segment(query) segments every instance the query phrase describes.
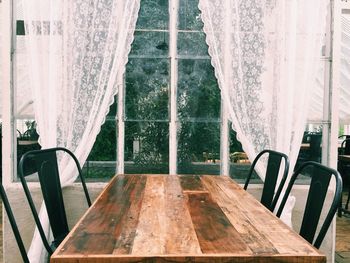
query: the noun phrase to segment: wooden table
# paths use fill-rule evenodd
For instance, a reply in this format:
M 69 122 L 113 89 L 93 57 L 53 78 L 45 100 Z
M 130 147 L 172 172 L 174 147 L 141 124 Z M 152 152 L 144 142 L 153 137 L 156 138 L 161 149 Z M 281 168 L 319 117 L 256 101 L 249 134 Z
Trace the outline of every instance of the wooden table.
M 326 262 L 326 257 L 283 223 L 254 198 L 231 179 L 223 176 L 200 176 L 150 175 L 119 175 L 114 177 L 87 212 L 57 249 L 51 259 L 51 263 L 114 262 L 298 262 Z

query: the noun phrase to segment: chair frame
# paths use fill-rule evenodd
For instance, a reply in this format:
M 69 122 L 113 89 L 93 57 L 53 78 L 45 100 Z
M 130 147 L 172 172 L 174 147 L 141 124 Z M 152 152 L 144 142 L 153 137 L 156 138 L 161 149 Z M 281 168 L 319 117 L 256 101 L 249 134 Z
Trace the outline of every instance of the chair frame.
M 342 142 L 340 147 L 338 150 L 338 155 L 346 155 L 350 154 L 350 140 L 349 135 L 343 135 L 338 137 L 338 138 L 345 137 L 345 138 Z M 343 184 L 348 183 L 349 185 L 349 180 L 344 181 L 347 175 L 346 170 L 348 170 L 350 165 L 348 164 L 350 163 L 346 163 L 343 161 L 338 160 L 338 170 L 344 179 Z M 350 200 L 350 186 L 349 188 L 348 195 L 345 204 L 344 209 L 342 206 L 342 202 L 340 203 L 338 213 L 339 217 L 341 217 L 343 212 L 349 214 L 350 212 L 348 209 L 348 207 Z
M 348 154 L 350 153 L 348 152 L 350 147 L 349 144 L 350 146 L 350 138 L 347 138 L 343 140 L 340 147 L 339 152 L 339 154 L 343 155 Z
M 81 181 L 88 206 L 91 207 L 91 201 L 82 172 L 82 170 L 78 160 L 70 150 L 60 147 L 46 149 L 29 151 L 29 152 L 24 153 L 19 163 L 19 176 L 26 196 L 42 241 L 48 253 L 51 255 L 56 248 L 69 232 L 68 224 L 64 204 L 58 169 L 57 156 L 57 152 L 61 151 L 66 153 L 71 156 L 75 163 L 78 170 L 79 177 Z M 29 189 L 25 177 L 30 174 L 25 174 L 24 167 L 26 161 L 29 160 L 34 157 L 38 157 L 35 161 L 44 201 L 46 206 L 50 223 L 55 239 L 50 246 L 43 229 L 35 206 Z M 57 196 L 56 196 L 58 200 L 55 199 L 56 207 L 52 207 L 49 200 L 49 191 L 55 191 Z M 48 167 L 47 164 L 53 164 L 53 170 L 48 179 L 45 175 L 45 169 Z M 58 219 L 50 214 L 49 210 L 56 211 L 57 208 L 61 214 L 59 219 Z M 60 226 L 56 226 L 52 223 L 59 220 Z M 43 155 L 49 159 L 41 158 Z M 51 184 L 49 187 L 44 184 Z
M 298 176 L 308 167 L 312 167 L 317 172 L 313 172 L 312 176 L 304 213 L 300 230 L 300 235 L 315 247 L 319 248 L 324 238 L 336 212 L 339 206 L 341 200 L 342 188 L 342 180 L 338 171 L 313 161 L 309 161 L 302 164 L 294 173 L 291 178 L 276 216 L 280 216 L 288 198 L 291 190 Z M 331 206 L 316 238 L 314 244 L 313 242 L 326 196 L 332 176 L 334 176 L 336 183 L 336 188 Z M 325 185 L 327 187 L 320 189 L 319 186 Z M 317 193 L 316 198 L 312 195 Z
M 276 151 L 267 149 L 262 151 L 257 155 L 252 164 L 249 171 L 248 176 L 245 182 L 244 189 L 247 190 L 250 180 L 256 165 L 260 159 L 264 154 L 269 154 L 267 166 L 265 176 L 265 180 L 262 194 L 261 199 L 261 203 L 271 211 L 273 212 L 275 208 L 287 178 L 289 170 L 289 159 L 287 155 L 283 153 Z M 275 192 L 278 176 L 280 172 L 280 167 L 283 158 L 285 165 L 283 175 L 278 187 L 276 193 Z M 277 163 L 277 165 L 274 164 Z
M 3 186 L 1 182 L 0 187 L 0 195 L 6 212 L 12 229 L 21 255 L 24 263 L 29 263 L 29 261 L 25 247 L 23 241 L 19 232 L 18 227 L 11 208 L 7 195 Z

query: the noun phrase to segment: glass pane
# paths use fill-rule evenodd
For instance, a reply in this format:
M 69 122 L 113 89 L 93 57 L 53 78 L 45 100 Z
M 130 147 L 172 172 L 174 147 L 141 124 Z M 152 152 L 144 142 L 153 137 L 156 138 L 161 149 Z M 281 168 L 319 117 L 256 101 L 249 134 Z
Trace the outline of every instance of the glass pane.
M 39 136 L 36 129 L 36 123 L 34 119 L 17 119 L 16 121 L 17 147 L 17 166 L 23 154 L 29 151 L 33 150 L 37 150 L 41 149 L 41 147 L 38 142 Z M 28 167 L 25 167 L 26 171 L 30 172 L 31 171 L 35 172 L 34 171 Z
M 308 161 L 313 161 L 321 163 L 322 153 L 322 125 L 316 124 L 308 124 L 303 136 L 302 142 L 298 157 L 295 168 L 296 169 L 305 162 Z
M 34 118 L 34 111 L 32 94 L 30 89 L 30 85 L 27 84 L 30 83 L 30 77 L 27 64 L 27 54 L 24 41 L 24 36 L 17 36 L 16 41 L 16 51 L 14 61 L 15 65 L 13 78 L 14 76 L 15 94 L 15 111 L 16 117 L 25 118 Z
M 203 32 L 179 32 L 178 35 L 178 53 L 179 57 L 184 56 L 205 56 L 209 58 L 208 51 L 208 47 L 205 41 L 205 33 Z
M 190 118 L 195 118 L 205 120 L 214 119 L 218 120 L 220 117 L 220 107 L 221 103 L 220 92 L 214 72 L 214 70 L 210 63 L 210 60 L 202 60 L 180 59 L 178 65 L 178 92 L 177 96 L 178 110 L 178 118 L 182 120 Z
M 220 174 L 220 123 L 207 123 L 185 122 L 180 122 L 178 129 L 178 174 Z
M 126 86 L 125 109 L 125 116 L 127 120 L 168 120 L 168 116 L 169 82 L 169 61 L 166 59 L 129 59 L 126 70 Z
M 116 171 L 116 163 L 117 131 L 117 125 L 115 117 L 116 113 L 117 105 L 117 95 L 114 98 L 114 103 L 110 107 L 105 122 L 102 126 L 100 131 L 96 138 L 95 142 L 91 151 L 83 167 L 83 172 L 86 177 L 91 181 L 91 178 L 102 179 L 108 179 L 115 175 Z
M 230 177 L 236 179 L 234 180 L 240 183 L 244 183 L 247 177 L 251 164 L 246 154 L 243 150 L 242 146 L 240 142 L 237 138 L 236 136 L 236 132 L 234 130 L 230 129 L 229 141 L 230 163 Z M 254 172 L 251 178 L 250 184 L 251 183 L 262 183 L 262 182 L 259 176 Z
M 169 124 L 166 122 L 128 122 L 125 123 L 125 164 L 124 162 L 125 169 L 125 173 L 158 173 L 165 174 L 169 173 Z
M 136 27 L 138 29 L 164 29 L 168 28 L 169 15 L 168 12 L 169 8 L 168 7 L 168 0 L 141 0 L 141 2 L 139 14 Z
M 201 19 L 200 12 L 198 8 L 198 0 L 180 0 L 179 9 L 179 24 L 178 28 L 181 30 L 202 30 L 203 26 L 203 23 Z
M 162 32 L 144 32 L 136 31 L 134 35 L 134 40 L 132 44 L 130 55 L 131 56 L 154 57 L 162 57 L 167 58 L 169 51 L 169 33 L 164 31 Z
M 93 147 L 83 168 L 83 173 L 87 179 L 92 178 L 103 178 L 108 179 L 114 176 L 116 172 L 116 147 L 117 143 L 116 138 L 116 122 L 114 118 L 108 118 L 102 126 L 100 132 L 97 137 Z
M 117 116 L 117 110 L 118 106 L 117 102 L 118 100 L 117 98 L 119 97 L 115 96 L 114 99 L 114 103 L 110 106 L 109 111 L 107 115 L 109 117 L 113 117 Z

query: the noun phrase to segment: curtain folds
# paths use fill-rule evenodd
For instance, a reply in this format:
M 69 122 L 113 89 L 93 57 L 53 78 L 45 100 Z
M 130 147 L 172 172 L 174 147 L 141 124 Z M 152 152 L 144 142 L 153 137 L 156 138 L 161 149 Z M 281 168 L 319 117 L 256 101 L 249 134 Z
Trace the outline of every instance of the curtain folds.
M 279 1 L 273 0 L 199 0 L 199 6 L 204 24 L 204 29 L 211 59 L 219 85 L 232 125 L 244 149 L 251 160 L 263 149 L 272 149 L 286 153 L 290 157 L 292 169 L 296 161 L 299 150 L 306 121 L 310 95 L 316 84 L 316 73 L 322 62 L 320 58 L 322 42 L 325 32 L 326 21 L 327 1 L 323 0 L 312 0 L 308 1 L 298 0 Z M 260 172 L 260 176 L 264 181 L 264 176 Z
M 139 0 L 97 0 L 93 1 L 77 0 L 73 1 L 33 0 L 25 0 L 23 5 L 26 35 L 25 39 L 26 47 L 29 57 L 28 65 L 34 105 L 35 117 L 40 138 L 40 143 L 43 148 L 59 146 L 65 147 L 73 151 L 81 164 L 85 162 L 107 113 L 117 91 L 118 79 L 124 72 L 134 33 L 140 2 Z M 60 163 L 62 187 L 73 183 L 78 175 L 74 171 L 74 165 L 69 160 L 62 158 Z M 39 235 L 35 233 L 29 253 L 31 262 L 46 262 L 43 256 L 44 250 L 41 244 Z M 48 219 L 44 216 L 42 220 L 46 226 L 47 233 L 49 231 Z

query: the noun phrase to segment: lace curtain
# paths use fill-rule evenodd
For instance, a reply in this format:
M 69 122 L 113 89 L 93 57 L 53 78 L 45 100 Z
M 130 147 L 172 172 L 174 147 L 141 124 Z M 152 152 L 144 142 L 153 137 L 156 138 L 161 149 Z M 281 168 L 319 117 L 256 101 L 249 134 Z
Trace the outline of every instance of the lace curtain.
M 26 46 L 29 57 L 29 71 L 34 102 L 35 118 L 40 136 L 40 143 L 43 148 L 62 146 L 67 148 L 74 152 L 81 164 L 85 162 L 116 93 L 117 79 L 124 71 L 134 32 L 139 8 L 139 0 L 96 0 L 92 1 L 78 0 L 73 1 L 33 0 L 24 0 L 23 5 L 26 35 Z M 74 164 L 63 158 L 60 161 L 62 187 L 73 183 L 77 176 L 73 171 Z M 36 230 L 29 253 L 31 262 L 45 262 L 44 251 L 39 235 Z M 48 220 L 43 206 L 41 213 L 42 221 L 46 226 L 47 234 L 49 230 Z
M 204 24 L 204 29 L 211 59 L 219 85 L 232 125 L 245 151 L 251 160 L 263 149 L 272 149 L 286 153 L 290 158 L 292 169 L 296 161 L 305 127 L 310 94 L 316 83 L 316 72 L 321 63 L 321 46 L 325 31 L 326 20 L 327 0 L 288 0 L 284 1 L 272 0 L 199 0 L 199 6 Z M 264 175 L 260 172 L 260 176 L 264 181 Z

